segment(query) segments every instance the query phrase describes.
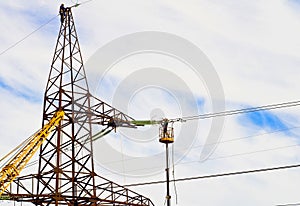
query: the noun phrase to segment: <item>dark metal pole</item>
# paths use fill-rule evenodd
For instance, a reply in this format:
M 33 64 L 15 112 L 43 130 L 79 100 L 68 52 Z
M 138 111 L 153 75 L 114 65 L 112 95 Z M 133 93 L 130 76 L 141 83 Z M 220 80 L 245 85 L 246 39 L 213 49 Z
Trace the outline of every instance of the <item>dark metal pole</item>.
M 170 184 L 169 177 L 169 154 L 168 147 L 168 143 L 166 143 L 166 171 L 167 187 L 167 193 L 166 198 L 167 202 L 167 206 L 168 206 L 172 205 L 170 203 L 171 196 L 170 195 L 169 182 Z

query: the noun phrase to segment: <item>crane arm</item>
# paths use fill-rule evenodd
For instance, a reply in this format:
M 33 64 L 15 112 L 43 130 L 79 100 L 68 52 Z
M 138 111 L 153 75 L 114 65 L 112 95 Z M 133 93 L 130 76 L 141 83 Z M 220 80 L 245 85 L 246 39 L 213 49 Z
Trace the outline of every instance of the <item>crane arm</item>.
M 2 195 L 4 191 L 8 188 L 12 181 L 17 177 L 27 164 L 35 153 L 53 130 L 60 122 L 63 119 L 64 113 L 63 111 L 57 111 L 47 124 L 40 130 L 29 138 L 29 141 L 25 141 L 27 142 L 19 151 L 16 155 L 12 157 L 8 163 L 4 166 L 0 172 L 0 196 Z
M 164 122 L 172 123 L 179 122 L 185 122 L 187 121 L 182 118 L 172 119 L 163 118 L 165 119 L 159 120 L 134 120 L 130 121 L 130 123 L 136 126 L 140 126 L 153 125 L 162 124 Z
M 162 121 L 148 120 L 135 120 L 131 121 L 131 123 L 137 126 L 141 126 L 150 125 L 160 124 L 161 122 Z

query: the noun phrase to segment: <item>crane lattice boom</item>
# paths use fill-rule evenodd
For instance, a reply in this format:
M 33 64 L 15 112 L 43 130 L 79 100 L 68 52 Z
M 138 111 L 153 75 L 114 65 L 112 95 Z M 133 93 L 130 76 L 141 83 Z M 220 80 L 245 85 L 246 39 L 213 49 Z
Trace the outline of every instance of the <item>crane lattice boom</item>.
M 64 113 L 63 111 L 57 111 L 47 124 L 40 130 L 29 138 L 26 144 L 20 150 L 17 154 L 10 159 L 9 163 L 5 165 L 2 169 L 0 173 L 0 196 L 7 189 L 13 180 L 17 177 L 27 164 L 35 153 L 53 130 L 60 122 L 63 119 Z

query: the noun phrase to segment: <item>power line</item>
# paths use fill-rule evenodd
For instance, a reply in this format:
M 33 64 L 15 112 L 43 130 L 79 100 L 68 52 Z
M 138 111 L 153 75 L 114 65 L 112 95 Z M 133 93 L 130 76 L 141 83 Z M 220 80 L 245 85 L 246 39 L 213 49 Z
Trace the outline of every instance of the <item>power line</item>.
M 231 157 L 242 156 L 257 153 L 259 153 L 271 151 L 284 149 L 293 147 L 300 146 L 300 144 L 293 144 L 295 145 L 290 145 L 272 148 L 266 149 L 243 153 L 234 154 L 216 157 L 214 158 L 209 158 L 206 160 L 210 161 L 214 160 L 223 159 Z M 260 136 L 275 133 L 286 131 L 294 129 L 299 129 L 300 127 L 296 126 L 294 127 L 286 128 L 279 130 L 264 133 L 260 134 L 245 136 L 246 137 L 235 138 L 214 143 L 207 144 L 207 145 L 220 144 L 241 140 L 248 138 Z M 105 162 L 105 164 L 112 164 L 122 162 L 130 161 L 135 159 L 139 159 L 141 157 L 133 157 L 131 158 L 124 159 L 120 160 L 117 160 L 109 162 Z M 175 164 L 176 166 L 179 165 L 195 163 L 199 163 L 198 159 L 197 161 L 190 161 L 182 162 L 180 161 Z M 38 163 L 38 159 L 26 165 L 26 168 L 29 167 L 33 166 Z M 125 171 L 128 172 L 137 171 L 142 170 L 158 168 L 161 168 L 159 167 L 153 167 L 151 168 L 142 168 L 134 170 L 129 171 Z M 196 145 L 198 146 L 194 146 L 190 149 L 194 149 L 205 146 L 203 145 Z
M 236 141 L 242 140 L 248 138 L 260 136 L 274 133 L 286 131 L 294 129 L 299 129 L 300 127 L 296 126 L 295 127 L 285 128 L 285 129 L 268 132 L 260 134 L 246 136 L 244 137 L 234 138 L 213 143 L 207 144 L 205 145 L 208 146 L 208 145 L 221 144 Z M 222 156 L 214 158 L 210 158 L 206 160 L 212 160 L 216 159 L 227 158 L 233 156 L 238 156 L 256 153 L 282 149 L 292 147 L 300 146 L 299 144 L 293 144 L 295 145 L 290 145 L 279 147 L 261 150 L 249 152 L 247 153 L 234 154 L 226 156 Z M 123 161 L 129 161 L 141 158 L 139 157 L 131 157 L 133 158 L 128 158 L 121 160 L 117 160 L 103 163 L 106 164 L 110 164 L 119 163 Z M 186 164 L 191 163 L 198 162 L 200 161 L 190 161 L 188 162 L 181 162 L 183 163 L 178 162 L 174 165 Z M 196 149 L 205 146 L 204 144 L 202 145 L 196 145 L 190 148 L 191 149 Z M 180 150 L 179 151 L 188 149 L 188 147 L 186 148 L 180 148 Z M 139 170 L 150 169 L 148 168 L 144 168 L 142 169 L 137 169 Z
M 172 182 L 177 181 L 175 182 L 189 181 L 201 179 L 215 178 L 218 177 L 232 176 L 244 174 L 257 173 L 271 171 L 277 170 L 281 170 L 295 168 L 300 167 L 300 164 L 297 164 L 293 165 L 289 165 L 285 166 L 273 167 L 259 169 L 251 170 L 247 170 L 235 172 L 225 173 L 216 174 L 200 176 L 195 176 L 191 177 L 181 178 L 173 180 L 169 180 Z M 159 181 L 155 181 L 149 182 L 138 183 L 123 185 L 125 187 L 142 186 L 146 185 L 161 184 L 167 182 L 163 180 Z
M 220 156 L 206 159 L 210 161 L 211 160 L 223 159 L 233 157 L 242 156 L 252 154 L 266 152 L 271 151 L 284 149 L 293 147 L 297 147 L 300 146 L 300 144 L 293 144 L 295 145 L 290 145 L 278 147 L 266 149 L 253 151 L 252 152 L 248 152 L 242 153 L 227 155 L 223 156 Z M 189 162 L 184 162 L 176 164 L 177 165 L 182 164 L 186 164 L 196 162 L 200 162 L 198 161 L 187 161 Z
M 4 54 L 9 50 L 15 47 L 22 42 L 38 31 L 51 22 L 60 14 L 55 15 L 53 18 L 50 19 L 46 22 L 31 32 L 18 41 L 13 44 L 6 49 L 1 52 L 0 55 L 3 55 Z M 79 3 L 77 3 L 71 7 L 77 7 L 77 6 L 85 4 L 90 2 L 94 0 L 89 0 Z
M 291 203 L 287 204 L 283 204 L 277 205 L 275 206 L 300 206 L 300 203 Z
M 86 0 L 86 1 L 79 3 L 78 4 L 78 5 L 82 5 L 90 2 L 94 0 Z
M 249 138 L 261 136 L 271 134 L 278 133 L 291 130 L 298 129 L 300 128 L 300 126 L 295 126 L 293 127 L 285 128 L 273 131 L 257 134 L 245 136 L 243 137 L 234 138 L 225 140 L 222 140 L 218 142 L 215 142 L 207 144 L 196 145 L 192 147 L 191 148 L 191 149 L 195 149 L 200 147 L 209 146 L 217 144 L 221 144 L 231 142 L 247 139 Z
M 299 147 L 300 145 L 300 144 L 292 144 L 294 145 L 289 145 L 271 148 L 265 149 L 242 153 L 233 154 L 208 158 L 207 161 L 211 161 L 221 159 L 229 158 L 247 155 L 251 154 L 260 153 L 278 150 L 287 149 L 285 148 Z M 222 143 L 230 142 L 243 139 L 243 138 L 247 138 L 257 136 L 264 135 L 272 133 L 285 131 L 287 130 L 296 129 L 300 127 L 290 127 L 292 128 L 287 128 L 280 130 L 270 132 L 261 134 L 243 137 L 239 138 L 231 139 L 227 141 L 221 142 Z M 129 161 L 141 158 L 139 157 L 131 157 L 133 158 L 129 158 L 121 160 L 117 160 L 109 162 L 105 162 L 104 164 L 112 164 L 119 163 L 125 161 Z M 199 163 L 199 160 L 185 161 L 180 160 L 174 165 L 177 166 L 182 165 L 195 163 Z M 125 172 L 129 172 L 142 171 L 151 169 L 162 168 L 159 166 L 155 166 L 157 167 L 153 167 L 139 168 L 138 169 L 123 171 Z M 100 167 L 102 165 L 98 163 Z M 193 146 L 192 149 L 195 149 Z M 198 147 L 200 146 L 195 146 Z M 109 174 L 111 173 L 106 173 Z
M 300 101 L 292 101 L 288 102 L 281 103 L 275 104 L 271 104 L 263 106 L 247 108 L 242 109 L 232 110 L 220 112 L 212 113 L 202 114 L 191 116 L 181 117 L 183 118 L 170 119 L 171 123 L 173 121 L 185 121 L 194 120 L 211 118 L 216 117 L 227 116 L 240 114 L 247 113 L 262 111 L 278 109 L 290 107 L 298 106 L 300 105 Z
M 216 157 L 214 158 L 209 158 L 206 160 L 210 161 L 214 160 L 223 159 L 231 157 L 242 156 L 257 153 L 259 153 L 271 151 L 284 149 L 293 147 L 300 146 L 299 144 L 293 144 L 295 145 L 290 145 L 273 148 L 266 149 L 243 153 L 234 154 Z M 291 127 L 264 133 L 252 135 L 249 135 L 244 137 L 234 138 L 213 143 L 207 144 L 208 145 L 221 144 L 236 141 L 243 140 L 248 138 L 261 136 L 276 133 L 292 130 L 300 128 L 299 126 L 293 126 L 295 127 Z M 141 157 L 134 157 L 125 159 L 119 160 L 117 160 L 109 162 L 105 162 L 105 164 L 111 164 L 118 163 L 124 161 L 130 161 L 135 159 L 139 159 Z M 200 161 L 189 161 L 183 162 L 179 161 L 174 165 L 181 165 L 186 164 L 197 163 Z M 39 162 L 36 160 L 32 162 L 30 162 L 27 166 L 26 164 L 26 168 L 36 165 Z M 153 168 L 142 168 L 134 170 L 130 171 L 126 171 L 129 172 L 150 169 L 155 169 Z M 206 145 L 197 145 L 190 148 L 193 149 L 197 149 L 197 148 L 205 146 Z M 187 148 L 185 148 L 180 149 L 183 150 Z
M 47 21 L 47 22 L 43 24 L 36 29 L 32 31 L 32 32 L 28 34 L 24 37 L 15 43 L 13 44 L 9 47 L 0 53 L 0 55 L 2 55 L 8 51 L 9 50 L 13 48 L 25 40 L 36 32 L 38 31 L 51 22 L 59 15 L 57 15 L 55 16 Z
M 279 147 L 267 149 L 254 151 L 250 152 L 234 154 L 222 156 L 220 156 L 213 158 L 208 158 L 207 161 L 219 160 L 220 159 L 230 158 L 234 157 L 241 156 L 258 153 L 267 152 L 271 151 L 284 149 L 293 147 L 300 146 L 300 144 L 294 144 L 296 145 L 291 145 Z M 159 166 L 155 166 L 157 167 L 150 167 L 138 168 L 138 169 L 123 171 L 126 172 L 130 172 L 143 171 L 151 169 L 162 168 Z M 179 161 L 179 162 L 175 164 L 176 167 L 180 165 L 184 165 L 188 164 L 199 163 L 199 160 L 195 160 L 191 161 L 187 161 L 183 162 Z M 116 163 L 121 161 L 115 161 Z M 109 174 L 111 173 L 106 173 Z M 128 158 L 127 160 L 129 160 Z

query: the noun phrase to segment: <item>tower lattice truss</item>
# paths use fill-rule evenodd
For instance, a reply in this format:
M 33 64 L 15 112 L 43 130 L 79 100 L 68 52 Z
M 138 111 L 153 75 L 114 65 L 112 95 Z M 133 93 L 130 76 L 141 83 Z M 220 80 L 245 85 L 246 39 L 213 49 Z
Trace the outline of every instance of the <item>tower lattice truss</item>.
M 91 95 L 89 90 L 83 63 L 71 8 L 66 8 L 64 21 L 61 25 L 44 97 L 43 118 L 43 125 L 49 121 L 56 111 L 61 110 L 65 111 L 65 116 L 60 124 L 41 147 L 38 159 L 38 169 L 37 173 L 20 177 L 16 179 L 6 193 L 10 198 L 19 201 L 31 202 L 36 205 L 112 205 L 117 206 L 121 205 L 144 206 L 153 205 L 151 200 L 100 176 L 95 172 L 94 167 L 92 140 L 92 124 L 97 124 L 110 127 L 114 126 L 135 127 L 130 123 L 133 119 L 114 108 Z

